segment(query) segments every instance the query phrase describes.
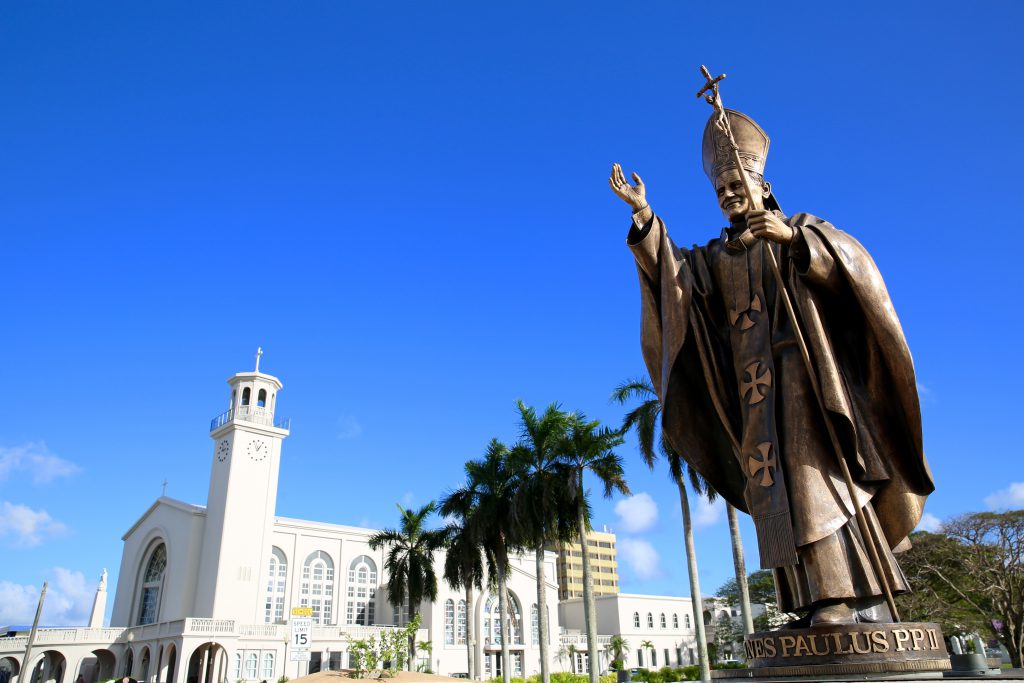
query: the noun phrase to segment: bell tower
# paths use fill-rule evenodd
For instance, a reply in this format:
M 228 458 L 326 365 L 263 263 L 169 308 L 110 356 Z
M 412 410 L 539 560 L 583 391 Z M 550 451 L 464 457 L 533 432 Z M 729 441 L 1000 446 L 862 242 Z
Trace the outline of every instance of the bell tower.
M 257 349 L 255 371 L 235 374 L 227 380 L 230 390 L 230 401 L 227 410 L 211 421 L 210 434 L 213 444 L 210 483 L 200 559 L 200 569 L 193 613 L 198 617 L 238 620 L 242 623 L 259 623 L 263 621 L 260 609 L 260 573 L 270 553 L 270 538 L 274 518 L 282 442 L 289 434 L 290 420 L 275 418 L 276 398 L 283 384 L 274 376 L 261 372 L 259 368 L 262 349 Z

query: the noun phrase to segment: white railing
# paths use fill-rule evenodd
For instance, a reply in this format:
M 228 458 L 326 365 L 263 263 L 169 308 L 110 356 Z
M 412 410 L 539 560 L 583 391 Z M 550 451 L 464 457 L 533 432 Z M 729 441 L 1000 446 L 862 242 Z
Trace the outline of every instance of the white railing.
M 44 628 L 37 631 L 35 645 L 81 644 L 86 643 L 109 644 L 123 639 L 127 629 L 121 628 Z M 27 646 L 28 635 L 8 638 L 0 638 L 0 652 L 23 652 Z
M 235 620 L 195 618 L 184 619 L 184 634 L 223 635 L 235 635 Z
M 574 645 L 587 647 L 588 639 L 586 634 L 571 634 L 560 634 L 560 644 L 565 646 Z M 612 636 L 608 635 L 597 635 L 597 642 L 600 649 L 609 644 Z
M 287 635 L 284 627 L 276 624 L 257 624 L 253 625 L 243 625 L 239 627 L 238 635 L 242 637 L 267 638 L 275 639 L 278 638 L 283 638 Z
M 251 405 L 242 405 L 224 412 L 211 420 L 211 432 L 234 420 L 238 420 L 288 430 L 290 426 L 290 418 L 282 418 L 275 423 L 273 413 L 269 408 Z

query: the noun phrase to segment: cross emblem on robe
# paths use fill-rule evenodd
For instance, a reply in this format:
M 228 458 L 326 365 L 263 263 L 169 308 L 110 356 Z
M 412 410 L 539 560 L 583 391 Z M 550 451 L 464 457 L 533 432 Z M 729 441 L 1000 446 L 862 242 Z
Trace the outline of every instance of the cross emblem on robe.
M 757 477 L 759 473 L 763 474 L 759 483 L 760 487 L 769 487 L 773 485 L 774 481 L 772 474 L 772 470 L 777 468 L 777 462 L 775 457 L 771 454 L 772 448 L 771 442 L 763 442 L 756 447 L 761 456 L 760 460 L 753 456 L 748 456 L 748 468 L 749 474 L 752 479 Z
M 756 323 L 751 317 L 751 312 L 762 312 L 762 305 L 760 297 L 755 294 L 746 310 L 742 311 L 733 308 L 729 313 L 730 325 L 738 325 L 740 330 L 744 331 L 753 327 Z
M 748 405 L 754 405 L 762 401 L 768 395 L 768 389 L 772 384 L 772 373 L 770 368 L 766 368 L 759 374 L 758 372 L 761 367 L 760 361 L 756 361 L 745 367 L 745 372 L 746 378 L 740 382 L 739 390 L 741 397 L 746 397 L 749 392 Z

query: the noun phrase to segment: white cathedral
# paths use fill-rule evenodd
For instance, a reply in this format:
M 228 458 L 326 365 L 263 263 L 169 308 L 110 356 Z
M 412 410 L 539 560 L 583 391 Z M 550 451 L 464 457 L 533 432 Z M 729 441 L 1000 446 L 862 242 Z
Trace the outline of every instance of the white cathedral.
M 289 420 L 275 418 L 276 398 L 283 385 L 275 376 L 260 372 L 258 355 L 255 371 L 231 376 L 229 408 L 210 422 L 213 449 L 209 492 L 206 507 L 160 496 L 126 532 L 109 628 L 102 625 L 106 599 L 104 574 L 89 627 L 40 629 L 32 646 L 28 668 L 24 666 L 29 634 L 12 632 L 0 638 L 0 683 L 92 683 L 126 675 L 145 683 L 216 683 L 291 679 L 316 670 L 348 668 L 348 643 L 405 625 L 406 612 L 388 605 L 383 550 L 371 551 L 367 541 L 377 530 L 280 517 L 275 512 L 283 440 L 289 435 Z M 467 674 L 467 620 L 472 620 L 475 642 L 470 644 L 477 676 L 486 679 L 501 675 L 501 621 L 495 594 L 475 591 L 472 602 L 440 581 L 437 601 L 419 606 L 422 621 L 417 641 L 430 641 L 431 648 L 420 648 L 416 664 L 442 674 Z M 533 557 L 513 557 L 509 587 L 511 602 L 510 663 L 514 677 L 538 673 L 540 661 L 536 580 Z M 582 628 L 580 610 L 567 612 L 559 625 L 555 553 L 548 552 L 546 571 L 552 670 L 585 670 L 586 637 L 564 627 Z M 292 661 L 290 620 L 294 608 L 306 608 L 313 621 L 309 661 Z M 665 645 L 664 663 L 691 663 L 694 639 L 688 616 L 685 627 L 661 632 Z M 658 598 L 675 601 L 678 613 L 690 610 L 688 598 Z M 437 574 L 442 575 L 443 554 L 437 553 Z M 624 600 L 643 596 L 621 596 L 619 611 L 626 609 Z M 610 636 L 600 636 L 601 650 Z

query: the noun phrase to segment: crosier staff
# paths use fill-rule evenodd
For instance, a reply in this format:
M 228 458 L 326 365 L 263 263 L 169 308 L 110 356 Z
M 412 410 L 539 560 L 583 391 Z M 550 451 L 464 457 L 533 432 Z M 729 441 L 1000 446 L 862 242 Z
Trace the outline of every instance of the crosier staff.
M 816 374 L 790 295 L 783 279 L 773 251 L 769 248 L 764 250 L 787 313 L 792 322 L 797 342 L 841 471 L 846 484 L 859 529 L 867 547 L 876 577 L 882 589 L 893 620 L 899 622 L 899 616 L 887 575 L 883 570 L 878 548 L 881 541 L 874 533 L 867 521 L 863 509 L 858 505 L 853 480 L 830 415 L 825 406 Z M 712 77 L 706 66 L 702 64 L 701 71 L 707 82 L 695 96 L 705 99 L 714 109 L 717 115 L 716 124 L 727 140 L 740 176 L 747 201 L 748 212 L 754 207 L 753 191 L 719 93 L 718 84 L 726 75 Z

